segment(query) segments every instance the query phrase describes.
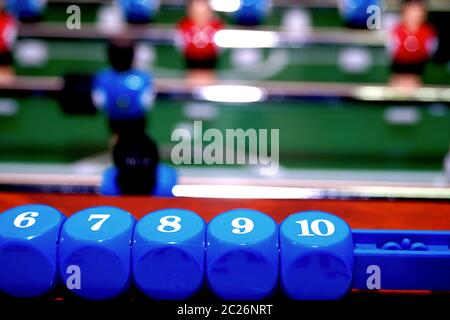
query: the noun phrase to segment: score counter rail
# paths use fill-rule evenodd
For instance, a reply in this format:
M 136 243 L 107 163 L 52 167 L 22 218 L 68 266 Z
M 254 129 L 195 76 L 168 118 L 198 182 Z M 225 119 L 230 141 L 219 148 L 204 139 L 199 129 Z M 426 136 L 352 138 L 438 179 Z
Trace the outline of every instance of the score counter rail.
M 83 268 L 95 268 L 82 245 L 95 239 L 95 231 L 109 230 L 116 219 L 123 220 L 118 224 L 129 231 L 129 235 L 120 232 L 120 237 L 131 238 L 133 219 L 125 211 L 118 209 L 117 215 L 112 215 L 109 224 L 98 216 L 104 208 L 97 205 L 117 205 L 123 208 L 134 208 L 138 219 L 145 213 L 165 209 L 138 220 L 135 230 L 133 247 L 135 254 L 133 271 L 137 287 L 151 298 L 183 298 L 196 291 L 202 282 L 201 278 L 189 282 L 190 276 L 205 273 L 209 288 L 218 296 L 225 299 L 258 299 L 267 296 L 276 286 L 280 267 L 280 284 L 287 296 L 294 299 L 335 299 L 343 296 L 350 286 L 360 289 L 376 288 L 410 290 L 450 290 L 450 232 L 433 230 L 450 230 L 450 204 L 429 202 L 349 201 L 304 201 L 167 199 L 131 197 L 105 198 L 90 196 L 67 196 L 4 194 L 0 203 L 0 210 L 11 209 L 11 205 L 41 202 L 53 205 L 62 204 L 63 212 L 71 213 L 80 208 L 84 209 L 64 222 L 59 249 L 63 258 L 84 263 Z M 166 271 L 176 273 L 180 267 L 187 281 L 165 283 L 161 278 Z M 100 287 L 92 294 L 87 283 L 84 293 L 77 293 L 89 299 L 108 298 L 111 288 L 102 296 Z M 210 224 L 206 227 L 197 215 L 189 211 L 168 208 L 195 209 Z M 280 223 L 280 263 L 278 267 L 278 228 L 270 216 Z M 183 251 L 180 266 L 166 263 L 179 255 Z M 206 232 L 206 264 L 192 262 L 195 260 L 202 261 L 205 250 L 203 239 Z M 269 217 L 255 210 L 227 210 L 236 208 L 253 208 L 269 213 Z M 414 231 L 376 231 L 381 228 L 409 229 Z M 107 264 L 120 275 L 125 273 L 113 267 L 117 262 L 113 259 Z M 111 286 L 120 291 L 127 286 L 112 281 Z M 373 230 L 352 230 L 341 218 L 345 219 L 350 225 Z M 145 271 L 157 267 L 157 279 Z M 12 220 L 19 218 L 27 224 L 29 219 L 21 214 Z M 95 260 L 107 257 L 100 249 Z M 254 276 L 256 268 L 264 275 L 263 279 Z M 304 212 L 312 209 L 331 212 L 335 215 L 314 211 Z M 99 276 L 86 274 L 95 283 Z M 242 281 L 249 284 L 242 291 Z M 97 220 L 90 219 L 95 210 Z M 148 233 L 151 228 L 162 232 Z M 149 247 L 157 250 L 150 255 Z M 183 230 L 183 222 L 190 226 Z M 100 244 L 91 244 L 91 250 Z M 377 278 L 376 272 L 381 272 L 381 278 Z M 2 220 L 8 219 L 11 211 Z

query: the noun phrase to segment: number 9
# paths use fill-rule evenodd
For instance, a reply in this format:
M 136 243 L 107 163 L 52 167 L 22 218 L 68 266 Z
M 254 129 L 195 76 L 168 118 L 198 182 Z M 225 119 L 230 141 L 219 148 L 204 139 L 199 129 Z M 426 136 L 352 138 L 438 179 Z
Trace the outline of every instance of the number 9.
M 246 234 L 251 232 L 254 228 L 254 223 L 251 219 L 242 217 L 241 217 L 233 219 L 231 223 L 231 224 L 234 229 L 232 229 L 232 233 L 237 234 Z

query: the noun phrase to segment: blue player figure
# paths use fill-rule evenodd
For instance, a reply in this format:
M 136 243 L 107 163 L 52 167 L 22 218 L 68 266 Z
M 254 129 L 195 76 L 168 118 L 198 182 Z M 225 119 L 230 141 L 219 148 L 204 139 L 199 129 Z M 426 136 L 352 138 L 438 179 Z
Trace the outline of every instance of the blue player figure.
M 126 39 L 115 39 L 109 42 L 108 53 L 111 68 L 102 71 L 95 76 L 92 94 L 92 99 L 96 107 L 104 111 L 109 121 L 110 128 L 113 134 L 113 157 L 114 166 L 105 171 L 100 191 L 103 195 L 117 195 L 130 194 L 168 196 L 172 196 L 172 188 L 176 182 L 176 173 L 174 169 L 159 163 L 159 157 L 157 146 L 146 134 L 146 116 L 153 104 L 155 93 L 152 77 L 147 73 L 133 68 L 134 48 L 134 42 Z
M 236 23 L 240 25 L 251 26 L 256 26 L 262 24 L 269 14 L 272 6 L 272 0 L 240 0 L 240 6 L 236 11 L 232 13 L 233 18 Z
M 92 98 L 95 106 L 106 114 L 113 134 L 117 134 L 123 131 L 144 131 L 146 126 L 146 114 L 152 107 L 155 95 L 153 80 L 150 74 L 133 68 L 134 48 L 134 42 L 122 39 L 116 39 L 109 42 L 108 55 L 111 67 L 98 73 L 95 77 L 93 85 Z
M 157 14 L 159 10 L 160 2 L 159 0 L 118 0 L 126 19 L 130 23 L 137 23 L 135 24 L 143 23 L 147 23 L 153 19 Z
M 172 189 L 177 181 L 177 177 L 176 170 L 169 166 L 159 162 L 159 156 L 156 144 L 143 132 L 135 131 L 129 131 L 120 133 L 114 146 L 112 155 L 114 166 L 109 168 L 104 173 L 100 193 L 104 195 L 115 195 L 132 194 L 137 195 L 172 196 Z
M 20 20 L 26 22 L 32 22 L 39 21 L 42 17 L 46 8 L 47 4 L 47 0 L 6 0 L 7 7 L 9 11 L 13 14 Z
M 338 7 L 340 14 L 343 19 L 345 24 L 349 27 L 354 28 L 361 28 L 363 29 L 368 27 L 368 22 L 371 16 L 374 12 L 373 9 L 374 7 L 381 8 L 382 4 L 382 0 L 338 0 Z

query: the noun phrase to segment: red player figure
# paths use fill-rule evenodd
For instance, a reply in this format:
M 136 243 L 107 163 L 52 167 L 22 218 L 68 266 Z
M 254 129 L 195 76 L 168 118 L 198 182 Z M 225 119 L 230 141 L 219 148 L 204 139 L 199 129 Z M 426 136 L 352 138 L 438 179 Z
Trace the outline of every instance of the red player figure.
M 186 62 L 187 67 L 195 74 L 201 75 L 205 80 L 214 78 L 212 70 L 216 67 L 219 50 L 214 41 L 214 37 L 217 31 L 223 29 L 223 24 L 219 18 L 215 16 L 207 0 L 191 0 L 188 5 L 188 14 L 178 25 L 178 29 L 180 34 L 182 49 Z
M 406 0 L 402 6 L 401 17 L 401 21 L 392 31 L 390 42 L 390 48 L 392 59 L 392 71 L 391 84 L 395 86 L 414 87 L 420 86 L 422 82 L 421 78 L 426 64 L 436 51 L 438 42 L 436 33 L 433 27 L 427 21 L 427 9 L 423 0 Z
M 9 14 L 6 10 L 4 1 L 0 0 L 0 81 L 10 79 L 15 74 L 12 67 L 13 63 L 13 57 L 11 52 L 16 39 L 17 31 L 17 27 L 16 22 L 13 16 Z

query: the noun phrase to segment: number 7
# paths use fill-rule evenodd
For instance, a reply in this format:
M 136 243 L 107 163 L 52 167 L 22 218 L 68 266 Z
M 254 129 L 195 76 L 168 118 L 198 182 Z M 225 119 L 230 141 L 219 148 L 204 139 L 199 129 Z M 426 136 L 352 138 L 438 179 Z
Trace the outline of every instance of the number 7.
M 88 219 L 88 221 L 90 221 L 94 219 L 100 219 L 99 221 L 92 225 L 91 230 L 94 231 L 99 231 L 101 227 L 111 215 L 109 214 L 91 214 Z

